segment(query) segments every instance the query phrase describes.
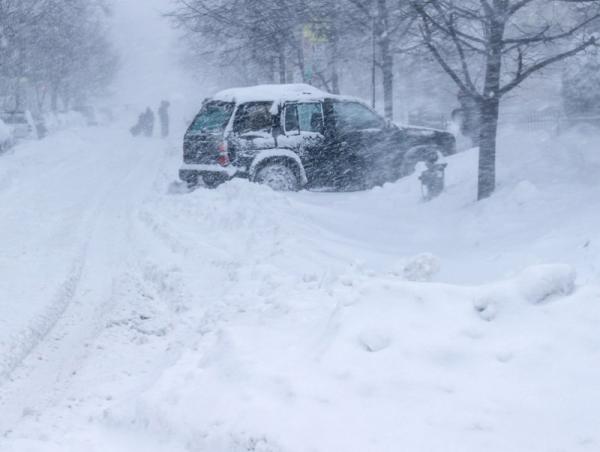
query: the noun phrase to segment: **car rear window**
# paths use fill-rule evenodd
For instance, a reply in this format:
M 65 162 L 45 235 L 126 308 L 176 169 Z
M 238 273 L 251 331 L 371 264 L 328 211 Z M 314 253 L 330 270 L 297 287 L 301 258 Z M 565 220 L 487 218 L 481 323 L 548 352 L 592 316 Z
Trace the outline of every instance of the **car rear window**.
M 233 128 L 234 132 L 239 133 L 253 132 L 256 131 L 269 132 L 272 127 L 272 117 L 271 112 L 272 102 L 250 102 L 248 103 L 242 104 L 238 107 Z
M 206 132 L 212 132 L 224 130 L 230 120 L 234 107 L 234 103 L 215 101 L 211 101 L 206 103 L 205 103 L 201 110 L 194 120 L 190 128 L 191 131 Z

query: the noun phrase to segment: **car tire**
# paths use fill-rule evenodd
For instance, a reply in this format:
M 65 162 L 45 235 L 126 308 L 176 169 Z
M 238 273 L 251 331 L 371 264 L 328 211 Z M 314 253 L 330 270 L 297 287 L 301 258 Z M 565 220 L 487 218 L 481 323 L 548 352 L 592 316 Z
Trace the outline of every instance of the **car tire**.
M 298 191 L 300 186 L 298 178 L 294 171 L 289 166 L 279 162 L 274 162 L 272 163 L 268 163 L 258 170 L 254 178 L 254 182 L 268 186 L 275 191 Z

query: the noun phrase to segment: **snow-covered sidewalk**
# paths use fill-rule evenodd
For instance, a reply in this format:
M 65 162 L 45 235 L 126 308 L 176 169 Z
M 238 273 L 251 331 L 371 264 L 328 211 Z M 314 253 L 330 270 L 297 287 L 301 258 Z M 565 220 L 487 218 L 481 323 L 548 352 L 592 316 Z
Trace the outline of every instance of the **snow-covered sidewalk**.
M 597 180 L 596 138 L 567 137 L 557 140 L 534 138 L 528 143 L 509 135 L 502 145 L 499 192 L 489 201 L 473 203 L 476 156 L 472 150 L 449 160 L 448 191 L 433 203 L 420 203 L 417 177 L 363 193 L 279 193 L 239 180 L 216 189 L 176 195 L 170 188 L 180 156 L 159 140 L 136 141 L 116 130 L 100 128 L 61 132 L 43 143 L 33 143 L 0 160 L 0 273 L 0 370 L 0 450 L 5 451 L 362 451 L 503 451 L 599 450 L 600 413 L 600 336 L 597 331 L 600 313 L 600 184 Z

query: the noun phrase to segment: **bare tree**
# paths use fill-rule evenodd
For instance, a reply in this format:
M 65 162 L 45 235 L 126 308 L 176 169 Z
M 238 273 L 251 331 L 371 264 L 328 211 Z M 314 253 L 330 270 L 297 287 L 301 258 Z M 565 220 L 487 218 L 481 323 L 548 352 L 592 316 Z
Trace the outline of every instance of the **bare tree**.
M 411 6 L 409 0 L 402 0 L 398 2 L 393 2 L 389 0 L 348 0 L 350 8 L 347 8 L 347 23 L 358 28 L 364 36 L 372 35 L 373 49 L 373 67 L 381 70 L 381 77 L 385 116 L 389 119 L 394 119 L 394 90 L 395 58 L 396 54 L 406 52 L 414 46 L 414 40 L 411 32 L 416 18 L 415 10 Z
M 43 110 L 49 92 L 52 111 L 57 109 L 59 97 L 63 102 L 63 106 L 67 107 L 71 100 L 83 101 L 86 96 L 97 94 L 108 85 L 117 68 L 117 58 L 109 42 L 107 28 L 104 22 L 108 10 L 103 0 L 0 0 L 0 78 L 3 82 L 0 96 L 5 97 L 5 108 L 23 109 L 28 107 L 23 93 L 34 90 L 37 110 Z
M 245 73 L 251 73 L 250 66 L 265 69 L 273 75 L 268 81 L 289 82 L 296 78 L 316 85 L 332 93 L 339 93 L 342 68 L 356 72 L 367 66 L 367 57 L 381 73 L 385 115 L 391 119 L 393 115 L 394 89 L 394 56 L 407 48 L 406 42 L 414 37 L 408 33 L 418 17 L 409 0 L 404 0 L 400 7 L 392 0 L 176 0 L 176 7 L 170 15 L 176 24 L 187 30 L 187 40 L 194 48 L 209 47 L 202 54 L 210 53 L 218 61 L 229 67 L 238 66 Z
M 225 57 L 229 64 L 234 60 L 251 61 L 259 66 L 271 68 L 271 75 L 275 73 L 280 84 L 292 81 L 291 64 L 298 64 L 296 59 L 301 57 L 298 52 L 301 47 L 302 24 L 306 21 L 305 13 L 307 9 L 303 2 L 288 0 L 275 1 L 265 0 L 177 0 L 175 9 L 169 16 L 192 36 L 189 40 L 205 37 L 207 46 L 206 53 L 217 53 Z
M 501 98 L 534 74 L 557 62 L 572 56 L 596 44 L 596 37 L 585 33 L 585 29 L 600 18 L 600 6 L 598 0 L 411 0 L 421 19 L 421 33 L 425 44 L 440 66 L 456 84 L 461 92 L 474 100 L 479 107 L 481 118 L 478 184 L 478 199 L 489 197 L 495 189 L 496 171 L 496 140 Z

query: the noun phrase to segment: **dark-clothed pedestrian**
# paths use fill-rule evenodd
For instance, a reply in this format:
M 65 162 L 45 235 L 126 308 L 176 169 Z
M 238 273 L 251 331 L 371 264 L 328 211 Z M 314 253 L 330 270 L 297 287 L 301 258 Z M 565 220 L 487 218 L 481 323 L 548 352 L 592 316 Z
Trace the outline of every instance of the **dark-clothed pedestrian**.
M 163 100 L 160 105 L 158 112 L 161 128 L 161 135 L 163 139 L 169 136 L 169 129 L 170 125 L 169 112 L 170 102 Z
M 132 127 L 130 128 L 130 132 L 132 136 L 136 137 L 140 135 L 142 133 L 143 123 L 144 123 L 145 111 L 138 116 L 138 118 L 137 123 Z
M 152 137 L 153 135 L 154 128 L 155 118 L 154 112 L 148 107 L 145 112 L 144 114 L 144 118 L 142 130 L 145 136 L 148 137 Z
M 134 136 L 138 136 L 141 134 L 150 138 L 153 134 L 155 117 L 153 111 L 148 107 L 144 112 L 139 115 L 137 123 L 130 129 L 130 133 Z

